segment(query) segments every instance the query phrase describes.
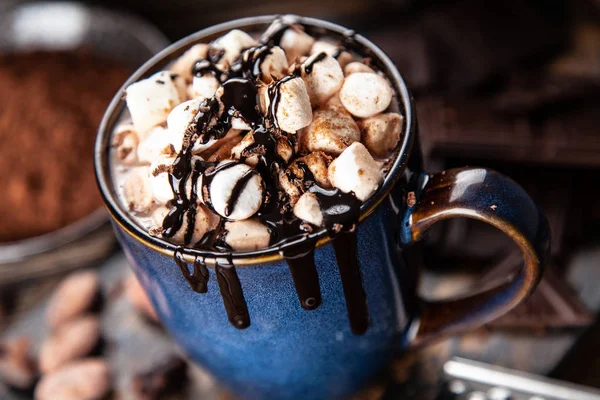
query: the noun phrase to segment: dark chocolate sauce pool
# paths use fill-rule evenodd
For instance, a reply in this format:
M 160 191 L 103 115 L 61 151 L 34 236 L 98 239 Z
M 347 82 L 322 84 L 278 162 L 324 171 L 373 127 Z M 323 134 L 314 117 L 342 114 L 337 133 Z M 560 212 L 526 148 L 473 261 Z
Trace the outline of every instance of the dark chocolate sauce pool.
M 197 206 L 200 200 L 211 209 L 209 189 L 211 182 L 220 171 L 240 164 L 239 162 L 211 163 L 193 157 L 192 151 L 195 143 L 205 143 L 224 137 L 231 128 L 232 118 L 239 117 L 249 124 L 253 130 L 254 142 L 242 152 L 241 162 L 250 157 L 258 156 L 258 167 L 245 174 L 235 185 L 225 211 L 226 217 L 233 213 L 240 194 L 253 176 L 258 173 L 262 177 L 266 194 L 261 208 L 255 216 L 270 229 L 271 238 L 270 245 L 279 251 L 288 264 L 301 307 L 309 311 L 317 308 L 322 302 L 319 280 L 314 258 L 316 238 L 312 227 L 294 216 L 288 199 L 276 186 L 276 175 L 287 166 L 277 151 L 278 142 L 285 141 L 293 149 L 294 136 L 281 130 L 276 118 L 282 84 L 300 76 L 300 68 L 268 86 L 270 106 L 266 116 L 261 115 L 256 81 L 261 78 L 261 65 L 290 25 L 278 20 L 261 36 L 260 45 L 245 50 L 239 60 L 227 70 L 222 70 L 217 66 L 224 52 L 210 47 L 208 59 L 195 62 L 192 74 L 199 77 L 210 74 L 216 77 L 222 85 L 222 96 L 204 100 L 185 135 L 183 146 L 172 167 L 170 182 L 173 194 L 168 215 L 164 218 L 162 235 L 167 238 L 173 237 L 186 223 L 185 246 L 231 253 L 231 248 L 225 243 L 223 223 L 214 231 L 209 232 L 197 243 L 191 243 Z M 361 203 L 352 193 L 344 193 L 337 189 L 327 189 L 319 186 L 307 165 L 298 160 L 296 164 L 303 173 L 303 177 L 296 177 L 288 171 L 288 176 L 303 193 L 307 191 L 315 195 L 322 209 L 324 223 L 335 251 L 347 307 L 351 330 L 358 335 L 366 333 L 369 322 L 369 313 L 358 260 L 356 230 Z M 225 264 L 216 262 L 215 275 L 230 323 L 241 330 L 250 326 L 250 318 L 240 282 L 232 261 Z M 191 288 L 198 293 L 206 293 L 209 274 L 204 257 L 196 257 L 191 272 L 183 256 L 183 248 L 178 248 L 174 254 L 174 259 Z M 305 74 L 310 74 L 314 65 L 327 57 L 324 52 L 303 66 Z M 353 38 L 351 34 L 342 41 L 338 54 L 354 45 Z M 202 175 L 202 185 L 197 184 Z M 191 191 L 187 185 L 191 179 Z

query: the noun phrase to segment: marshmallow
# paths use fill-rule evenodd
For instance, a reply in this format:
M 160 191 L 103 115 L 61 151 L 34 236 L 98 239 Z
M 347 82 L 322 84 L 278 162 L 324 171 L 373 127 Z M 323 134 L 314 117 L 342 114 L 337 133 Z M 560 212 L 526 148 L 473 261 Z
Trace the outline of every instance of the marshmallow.
M 266 55 L 260 66 L 261 76 L 261 80 L 266 83 L 269 83 L 273 81 L 273 77 L 277 80 L 287 75 L 288 63 L 285 51 L 281 47 L 275 46 L 270 49 L 270 53 Z
M 185 102 L 176 107 L 168 116 L 167 121 L 169 141 L 177 153 L 181 151 L 184 138 L 189 127 L 204 101 L 202 98 L 197 98 Z M 206 150 L 216 144 L 219 141 L 216 139 L 212 139 L 204 143 L 197 141 L 194 143 L 192 151 L 194 154 L 198 154 Z M 214 117 L 208 124 L 214 124 L 216 120 Z
M 248 34 L 240 30 L 234 29 L 214 41 L 210 46 L 210 50 L 220 50 L 224 52 L 217 65 L 222 70 L 226 70 L 229 66 L 233 65 L 235 61 L 239 56 L 243 50 L 257 45 L 257 42 Z
M 139 143 L 139 139 L 137 134 L 134 129 L 132 124 L 126 123 L 128 124 L 122 124 L 116 127 L 113 136 L 111 145 L 116 148 L 116 156 L 121 163 L 127 165 L 132 165 L 137 163 L 137 147 Z
M 268 93 L 268 86 L 266 85 L 258 85 L 257 90 L 258 94 L 259 104 L 260 110 L 263 115 L 267 117 L 269 110 L 270 101 Z
M 353 60 L 352 54 L 347 51 L 340 49 L 340 46 L 330 41 L 326 40 L 317 40 L 313 45 L 310 52 L 311 55 L 320 53 L 324 52 L 332 56 L 336 56 L 338 62 L 342 68 L 347 64 Z
M 245 131 L 243 130 L 250 130 L 251 128 L 249 124 L 245 122 L 242 118 L 238 117 L 233 117 L 231 120 L 231 128 L 233 129 Z
M 313 107 L 316 107 L 323 103 L 340 90 L 344 80 L 344 75 L 338 61 L 326 53 L 315 53 L 302 64 L 301 73 L 303 79 Z
M 261 176 L 245 164 L 238 163 L 232 160 L 224 160 L 216 166 L 217 170 L 225 164 L 235 163 L 235 165 L 225 168 L 218 172 L 213 176 L 208 189 L 209 193 L 210 203 L 212 207 L 218 214 L 231 220 L 242 220 L 250 217 L 256 213 L 262 205 L 264 188 Z M 237 194 L 233 192 L 238 182 L 249 175 L 251 177 L 245 182 L 239 182 L 244 186 L 238 187 L 239 191 Z M 202 184 L 204 177 L 198 184 Z
M 317 197 L 312 193 L 306 191 L 299 199 L 295 205 L 293 211 L 294 215 L 299 218 L 305 221 L 317 226 L 321 226 L 323 222 L 323 215 Z
M 357 122 L 360 129 L 361 129 L 362 141 L 369 151 L 377 157 L 386 157 L 389 153 L 395 149 L 400 139 L 403 121 L 403 117 L 396 113 L 385 113 L 361 120 Z
M 176 152 L 180 151 L 182 147 L 184 137 L 189 126 L 198 112 L 203 101 L 203 99 L 198 98 L 182 103 L 173 109 L 167 118 L 167 122 L 169 141 L 174 147 Z
M 283 34 L 280 41 L 280 46 L 285 50 L 289 64 L 293 64 L 298 57 L 308 55 L 312 47 L 315 42 L 314 38 L 304 32 L 304 31 L 297 27 L 291 26 Z
M 350 62 L 344 67 L 343 71 L 345 76 L 352 75 L 350 74 L 360 72 L 371 73 L 375 73 L 375 71 L 371 68 L 365 64 L 360 62 Z
M 150 164 L 162 156 L 175 156 L 177 152 L 172 140 L 167 129 L 160 126 L 157 126 L 150 130 L 146 138 L 140 142 L 137 148 L 137 158 L 140 163 L 145 164 Z M 181 146 L 181 142 L 178 143 L 179 147 Z
M 204 236 L 208 232 L 214 230 L 218 226 L 220 218 L 209 210 L 203 204 L 198 204 L 196 208 L 194 224 L 194 228 L 190 242 L 191 245 L 198 243 Z M 185 236 L 188 226 L 188 216 L 187 212 L 183 219 L 183 223 L 179 230 L 171 237 L 168 239 L 177 244 L 185 244 Z M 163 221 L 169 212 L 169 209 L 165 206 L 159 206 L 152 214 L 152 218 L 157 228 L 162 228 Z
M 170 179 L 169 172 L 172 165 L 176 158 L 166 158 L 164 157 L 153 162 L 150 167 L 150 183 L 153 196 L 157 203 L 161 204 L 165 204 L 174 198 L 174 195 L 170 183 Z
M 184 101 L 189 100 L 188 95 L 188 87 L 186 82 L 185 79 L 180 76 L 176 74 L 172 74 L 170 75 L 179 94 L 180 99 L 180 103 Z
M 299 76 L 286 81 L 278 86 L 279 94 L 279 101 L 276 106 L 275 115 L 279 128 L 283 131 L 293 133 L 309 125 L 312 120 L 312 109 L 309 96 L 304 82 Z
M 170 71 L 180 76 L 187 82 L 192 82 L 193 74 L 193 68 L 196 62 L 202 59 L 206 59 L 209 45 L 205 44 L 196 44 L 190 48 L 177 59 L 170 67 Z
M 249 152 L 245 152 L 245 150 L 252 146 L 255 142 L 254 130 L 244 136 L 244 137 L 231 151 L 231 156 L 233 159 L 240 160 L 244 159 L 244 163 L 254 167 L 259 164 L 259 157 L 265 154 L 265 150 L 263 146 L 258 146 L 257 148 L 249 150 Z M 286 163 L 290 160 L 293 155 L 293 149 L 288 139 L 282 136 L 276 136 L 276 151 L 278 155 Z
M 385 78 L 375 73 L 357 72 L 346 77 L 339 94 L 340 99 L 345 108 L 353 115 L 360 118 L 365 118 L 373 116 L 384 111 L 390 105 L 394 92 Z
M 328 177 L 328 165 L 331 161 L 331 158 L 325 154 L 317 151 L 297 159 L 292 162 L 285 171 L 280 171 L 278 175 L 279 183 L 280 188 L 285 191 L 288 196 L 288 200 L 291 205 L 295 205 L 301 195 L 315 182 L 323 188 L 330 188 L 331 186 Z M 314 180 L 310 177 L 306 176 L 304 169 L 300 167 L 301 163 L 305 165 L 313 176 Z
M 127 207 L 131 211 L 141 213 L 148 211 L 153 205 L 153 195 L 149 177 L 150 169 L 147 167 L 136 167 L 129 172 L 123 185 L 123 193 Z
M 202 100 L 213 97 L 220 85 L 216 77 L 211 74 L 207 73 L 200 77 L 196 76 L 193 77 L 192 82 L 190 94 L 194 99 L 198 99 Z
M 126 92 L 126 102 L 135 128 L 138 132 L 143 133 L 155 126 L 165 122 L 167 116 L 172 109 L 180 103 L 185 100 L 180 93 L 180 88 L 176 81 L 183 80 L 176 75 L 163 71 L 148 78 L 137 82 L 127 87 Z
M 377 189 L 383 178 L 381 171 L 379 166 L 362 143 L 356 142 L 351 145 L 339 156 L 331 163 L 328 169 L 328 176 L 330 181 L 333 186 L 338 188 L 345 193 L 354 192 L 356 198 L 362 201 L 366 201 Z
M 287 200 L 291 206 L 294 206 L 304 191 L 302 187 L 297 186 L 295 181 L 292 180 L 290 175 L 288 175 L 286 170 L 280 170 L 278 173 L 278 185 L 280 189 L 284 191 L 287 196 Z
M 320 108 L 314 112 L 314 117 L 310 125 L 299 133 L 300 147 L 307 152 L 320 151 L 333 155 L 339 155 L 352 143 L 360 140 L 360 131 L 356 123 L 352 117 L 342 109 L 338 107 Z
M 226 232 L 225 241 L 233 250 L 240 251 L 250 251 L 268 247 L 270 240 L 270 233 L 267 227 L 256 219 L 253 218 L 240 221 L 229 221 L 224 224 L 224 228 Z

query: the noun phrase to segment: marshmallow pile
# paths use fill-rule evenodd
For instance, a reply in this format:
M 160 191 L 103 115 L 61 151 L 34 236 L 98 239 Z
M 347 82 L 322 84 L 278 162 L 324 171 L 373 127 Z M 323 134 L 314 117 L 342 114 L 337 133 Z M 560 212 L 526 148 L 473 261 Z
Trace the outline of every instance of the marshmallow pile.
M 161 236 L 176 244 L 202 248 L 238 251 L 262 249 L 286 238 L 277 237 L 279 224 L 300 223 L 303 232 L 330 227 L 314 186 L 351 194 L 362 203 L 370 198 L 381 184 L 402 136 L 403 118 L 399 113 L 394 91 L 387 78 L 368 59 L 332 40 L 310 36 L 300 24 L 278 20 L 259 38 L 239 30 L 233 30 L 208 44 L 196 44 L 176 59 L 169 68 L 126 87 L 126 101 L 129 115 L 115 127 L 112 144 L 118 184 L 123 204 L 153 236 Z

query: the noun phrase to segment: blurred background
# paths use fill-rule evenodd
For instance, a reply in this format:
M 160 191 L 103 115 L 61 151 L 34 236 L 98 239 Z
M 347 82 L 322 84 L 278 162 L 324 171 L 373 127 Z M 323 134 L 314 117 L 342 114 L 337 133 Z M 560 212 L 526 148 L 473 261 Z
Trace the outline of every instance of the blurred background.
M 367 399 L 435 399 L 447 392 L 442 367 L 447 360 L 459 356 L 600 389 L 600 290 L 600 132 L 600 0 L 509 0 L 498 2 L 471 0 L 387 0 L 195 1 L 109 0 L 74 3 L 1 2 L 0 6 L 0 184 L 5 199 L 0 200 L 0 399 L 31 399 L 38 377 L 88 356 L 101 357 L 115 373 L 112 382 L 91 379 L 89 386 L 110 386 L 112 398 L 229 399 L 229 395 L 203 371 L 187 363 L 166 336 L 116 244 L 95 187 L 92 158 L 95 129 L 108 102 L 131 72 L 164 46 L 204 27 L 244 16 L 291 13 L 324 18 L 355 29 L 383 48 L 397 65 L 416 98 L 422 151 L 427 172 L 434 172 L 455 166 L 476 165 L 494 168 L 514 178 L 534 197 L 549 219 L 552 230 L 552 257 L 547 273 L 534 296 L 511 313 L 475 332 L 447 339 L 398 359 L 378 384 L 359 397 Z M 442 298 L 470 290 L 482 277 L 505 276 L 522 262 L 513 244 L 493 229 L 465 219 L 436 226 L 424 242 L 421 291 L 427 298 Z M 66 326 L 60 338 L 55 333 Z

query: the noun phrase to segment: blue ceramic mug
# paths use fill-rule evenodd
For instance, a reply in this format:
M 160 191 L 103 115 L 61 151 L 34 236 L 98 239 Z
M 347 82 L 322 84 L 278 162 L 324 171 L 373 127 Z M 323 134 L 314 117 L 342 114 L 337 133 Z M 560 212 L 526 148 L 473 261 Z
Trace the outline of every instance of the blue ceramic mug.
M 310 310 L 299 301 L 290 269 L 277 250 L 269 249 L 243 253 L 223 254 L 187 249 L 182 250 L 164 240 L 149 235 L 135 223 L 118 201 L 111 181 L 109 159 L 111 130 L 124 110 L 124 101 L 119 93 L 111 103 L 100 127 L 95 156 L 97 177 L 107 207 L 112 216 L 116 233 L 135 272 L 151 299 L 164 326 L 189 357 L 212 373 L 218 380 L 243 399 L 334 399 L 347 398 L 365 386 L 396 356 L 408 348 L 423 344 L 442 335 L 474 328 L 509 311 L 531 293 L 540 279 L 549 249 L 549 232 L 546 220 L 529 196 L 513 181 L 493 171 L 482 168 L 463 168 L 432 175 L 422 173 L 419 150 L 416 146 L 417 126 L 413 101 L 401 76 L 387 56 L 375 45 L 360 35 L 354 35 L 355 41 L 366 49 L 373 61 L 391 79 L 404 116 L 404 136 L 400 144 L 399 156 L 379 191 L 362 206 L 355 247 L 341 250 L 352 256 L 357 252 L 369 316 L 366 332 L 354 333 L 349 322 L 349 313 L 356 304 L 347 303 L 334 249 L 325 231 L 318 234 L 314 257 L 322 301 L 319 307 Z M 522 251 L 525 261 L 522 270 L 499 286 L 460 298 L 445 301 L 427 302 L 416 296 L 416 268 L 407 258 L 408 249 L 434 222 L 451 217 L 468 217 L 484 221 L 498 228 L 514 239 Z M 164 68 L 168 62 L 196 43 L 210 41 L 234 28 L 250 31 L 262 31 L 275 19 L 274 15 L 232 21 L 203 30 L 172 45 L 143 65 L 127 82 L 126 86 Z M 202 294 L 192 291 L 173 259 L 177 255 L 190 265 L 200 256 L 209 267 L 207 290 Z M 241 289 L 251 323 L 246 329 L 237 329 L 230 322 L 221 296 L 236 296 L 236 289 Z M 341 38 L 350 33 L 348 29 L 320 20 L 298 17 L 304 26 Z M 227 287 L 215 274 L 215 265 L 238 276 L 241 287 Z

